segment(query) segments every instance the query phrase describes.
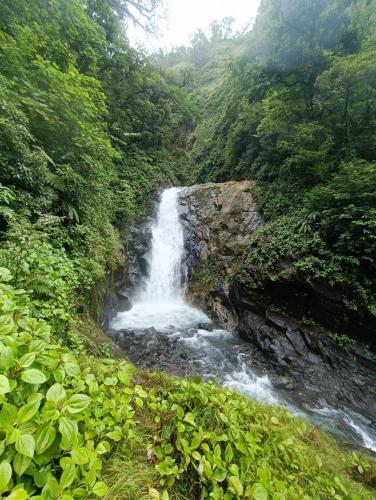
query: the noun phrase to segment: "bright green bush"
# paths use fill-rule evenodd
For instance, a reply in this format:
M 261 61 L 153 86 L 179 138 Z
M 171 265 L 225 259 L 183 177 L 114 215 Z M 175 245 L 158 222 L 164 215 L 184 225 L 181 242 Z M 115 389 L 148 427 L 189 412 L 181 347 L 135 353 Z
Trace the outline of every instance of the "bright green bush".
M 364 223 L 363 227 L 355 221 L 347 221 L 348 228 L 344 230 L 343 241 L 347 242 L 348 249 L 344 252 L 340 250 L 341 241 L 337 238 L 336 245 L 329 245 L 325 237 L 328 232 L 329 220 L 325 213 L 313 213 L 306 210 L 300 210 L 292 214 L 282 215 L 267 222 L 253 234 L 249 251 L 244 260 L 240 273 L 241 278 L 248 286 L 255 287 L 262 285 L 264 278 L 276 281 L 282 281 L 286 279 L 302 279 L 308 283 L 312 283 L 316 280 L 325 280 L 330 286 L 335 287 L 342 292 L 344 305 L 350 310 L 368 310 L 374 314 L 375 308 L 375 297 L 374 282 L 369 276 L 374 275 L 364 271 L 374 267 L 374 263 L 368 254 L 374 252 L 374 236 L 370 229 L 374 224 L 374 219 L 370 220 L 368 225 Z M 361 254 L 359 250 L 361 244 L 357 244 L 361 238 L 368 241 L 368 251 Z M 339 223 L 341 218 L 332 217 L 332 224 Z M 357 231 L 357 239 L 350 236 L 349 231 Z M 256 265 L 258 272 L 254 275 L 253 270 Z
M 0 493 L 12 499 L 19 500 L 30 497 L 43 499 L 60 498 L 66 500 L 91 496 L 105 496 L 107 486 L 99 480 L 103 459 L 109 452 L 120 446 L 129 449 L 135 439 L 133 413 L 131 403 L 132 391 L 128 386 L 132 369 L 127 363 L 113 364 L 115 362 L 86 364 L 85 368 L 68 349 L 60 345 L 51 335 L 50 326 L 44 321 L 33 318 L 30 314 L 28 297 L 24 291 L 15 289 L 6 283 L 11 281 L 12 277 L 8 270 L 1 268 L 0 301 L 0 399 L 1 403 L 0 420 Z
M 335 462 L 331 464 L 332 455 L 325 447 L 325 438 L 321 438 L 312 427 L 294 417 L 282 408 L 274 409 L 246 399 L 240 395 L 217 387 L 211 383 L 198 383 L 187 381 L 178 381 L 165 400 L 149 402 L 149 409 L 156 414 L 156 420 L 162 424 L 160 434 L 152 448 L 157 460 L 156 469 L 161 477 L 160 483 L 170 489 L 174 487 L 181 491 L 189 492 L 188 498 L 203 498 L 224 499 L 249 498 L 257 500 L 309 499 L 314 498 L 360 499 L 372 497 L 349 481 Z

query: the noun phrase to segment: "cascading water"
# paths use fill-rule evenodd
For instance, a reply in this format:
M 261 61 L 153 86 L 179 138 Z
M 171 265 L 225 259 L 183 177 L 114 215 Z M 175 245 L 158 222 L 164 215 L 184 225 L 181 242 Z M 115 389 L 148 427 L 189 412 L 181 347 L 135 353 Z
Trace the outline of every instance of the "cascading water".
M 181 279 L 181 268 L 184 249 L 184 243 L 183 230 L 179 220 L 179 216 L 177 206 L 178 188 L 171 188 L 163 192 L 159 206 L 157 222 L 152 229 L 152 253 L 150 270 L 150 274 L 142 300 L 147 303 L 156 303 L 165 304 L 182 300 Z
M 184 256 L 184 241 L 182 225 L 179 220 L 178 205 L 179 188 L 166 189 L 162 194 L 155 223 L 152 229 L 152 246 L 149 276 L 135 303 L 130 310 L 119 313 L 110 324 L 113 331 L 121 331 L 121 344 L 129 355 L 133 352 L 139 353 L 135 356 L 139 361 L 144 356 L 149 361 L 141 365 L 161 368 L 161 364 L 168 362 L 168 366 L 174 373 L 174 365 L 183 364 L 189 367 L 188 374 L 196 373 L 206 378 L 214 378 L 228 387 L 243 393 L 248 397 L 274 404 L 283 404 L 290 410 L 298 415 L 308 418 L 316 424 L 334 433 L 344 441 L 362 445 L 376 452 L 376 434 L 370 433 L 366 423 L 361 416 L 331 408 L 320 408 L 307 413 L 291 395 L 275 390 L 266 375 L 256 376 L 253 369 L 252 346 L 228 331 L 209 328 L 205 330 L 200 327 L 204 322 L 207 326 L 212 322 L 203 312 L 185 303 L 182 282 L 182 272 Z M 156 359 L 156 364 L 150 364 L 150 358 Z
M 171 188 L 165 190 L 162 194 L 155 223 L 152 229 L 152 244 L 151 249 L 150 272 L 144 288 L 140 293 L 137 301 L 129 311 L 120 313 L 113 321 L 111 326 L 115 329 L 143 329 L 152 327 L 161 332 L 192 327 L 202 322 L 210 322 L 205 314 L 197 309 L 190 306 L 184 301 L 182 285 L 182 268 L 184 253 L 184 241 L 182 225 L 180 223 L 177 203 L 179 188 Z

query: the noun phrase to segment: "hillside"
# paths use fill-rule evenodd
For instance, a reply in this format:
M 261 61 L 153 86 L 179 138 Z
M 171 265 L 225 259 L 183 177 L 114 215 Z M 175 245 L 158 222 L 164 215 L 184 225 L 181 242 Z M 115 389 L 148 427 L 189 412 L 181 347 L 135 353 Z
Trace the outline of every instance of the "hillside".
M 318 283 L 336 293 L 340 307 L 332 337 L 350 360 L 346 346 L 361 339 L 364 357 L 374 362 L 376 223 L 376 140 L 375 0 L 318 1 L 298 0 L 263 0 L 253 28 L 232 36 L 230 19 L 213 23 L 210 37 L 197 32 L 191 46 L 152 56 L 130 46 L 126 33 L 130 23 L 148 28 L 159 0 L 2 0 L 0 7 L 0 497 L 11 500 L 134 499 L 221 499 L 252 498 L 256 500 L 317 498 L 370 499 L 375 498 L 376 468 L 374 457 L 358 446 L 352 449 L 280 406 L 263 404 L 198 376 L 190 379 L 139 369 L 126 359 L 128 354 L 99 328 L 106 302 L 132 266 L 129 239 L 135 227 L 149 238 L 143 254 L 150 250 L 150 227 L 157 217 L 153 213 L 162 188 L 211 181 L 240 181 L 245 194 L 252 186 L 257 223 L 239 252 L 234 242 L 240 233 L 231 221 L 225 238 L 214 211 L 209 214 L 219 235 L 210 248 L 214 264 L 202 278 L 208 294 L 226 267 L 225 289 L 231 280 L 257 295 L 266 283 L 289 285 L 303 284 L 310 293 Z M 181 251 L 171 269 L 171 232 L 158 236 L 165 267 L 177 282 L 167 292 L 181 294 L 181 306 L 192 311 L 183 294 L 183 235 L 176 201 L 173 221 Z M 228 248 L 237 258 L 227 266 Z M 152 324 L 145 334 L 159 334 Z M 158 355 L 148 350 L 158 369 Z M 147 275 L 149 261 L 142 261 Z
M 317 1 L 262 1 L 254 26 L 250 32 L 229 38 L 223 25 L 221 35 L 193 41 L 191 48 L 178 50 L 179 60 L 174 53 L 161 59 L 170 64 L 169 74 L 173 82 L 180 85 L 199 106 L 202 112 L 200 121 L 190 136 L 190 161 L 199 182 L 250 179 L 256 181 L 258 188 L 258 203 L 264 222 L 244 258 L 243 268 L 251 275 L 253 265 L 262 269 L 261 281 L 302 281 L 308 285 L 325 287 L 341 295 L 343 321 L 333 327 L 343 333 L 359 337 L 371 344 L 376 342 L 371 331 L 375 329 L 375 273 L 376 251 L 374 235 L 376 198 L 375 147 L 376 124 L 374 120 L 375 110 L 376 74 L 374 70 L 376 5 L 373 1 Z M 358 324 L 368 324 L 364 330 L 350 327 L 348 317 L 356 315 Z M 181 77 L 182 67 L 191 67 L 190 80 L 185 83 Z

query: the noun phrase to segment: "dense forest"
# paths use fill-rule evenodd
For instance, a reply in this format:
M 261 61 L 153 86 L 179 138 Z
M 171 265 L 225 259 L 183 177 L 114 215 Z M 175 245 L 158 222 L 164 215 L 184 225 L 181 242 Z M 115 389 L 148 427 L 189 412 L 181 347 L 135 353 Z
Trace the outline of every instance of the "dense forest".
M 120 245 L 118 230 L 128 218 L 142 212 L 148 194 L 162 183 L 186 183 L 184 168 L 185 141 L 195 119 L 196 108 L 177 86 L 168 82 L 162 73 L 146 62 L 144 54 L 130 48 L 123 34 L 123 25 L 127 18 L 127 2 L 95 1 L 32 1 L 4 1 L 0 7 L 1 129 L 1 227 L 3 232 L 0 262 L 12 272 L 14 286 L 30 289 L 38 317 L 66 325 L 67 312 L 82 308 L 82 300 L 119 263 Z M 149 11 L 140 1 L 134 14 L 140 23 L 148 21 Z
M 375 262 L 376 152 L 375 148 L 376 70 L 374 62 L 376 51 L 376 3 L 371 0 L 305 2 L 300 0 L 284 1 L 262 1 L 253 29 L 248 33 L 231 35 L 231 18 L 212 24 L 210 37 L 201 32 L 195 36 L 190 47 L 177 48 L 172 53 L 156 55 L 159 67 L 167 69 L 172 82 L 184 89 L 204 112 L 190 139 L 190 162 L 199 182 L 249 178 L 256 180 L 259 188 L 258 202 L 266 224 L 255 236 L 254 245 L 246 259 L 245 266 L 258 262 L 273 279 L 283 279 L 285 270 L 276 270 L 276 263 L 284 258 L 294 263 L 289 272 L 299 272 L 307 282 L 322 279 L 343 291 L 345 304 L 349 310 L 366 309 L 371 317 L 376 313 Z
M 376 0 L 263 0 L 253 27 L 244 33 L 231 33 L 232 18 L 212 22 L 210 36 L 198 31 L 190 45 L 150 56 L 130 46 L 126 31 L 130 22 L 147 28 L 159 0 L 2 0 L 0 8 L 0 495 L 13 500 L 95 498 L 205 498 L 224 499 L 372 498 L 376 467 L 360 454 L 344 454 L 330 438 L 278 408 L 271 409 L 208 383 L 190 382 L 157 374 L 138 372 L 128 363 L 111 358 L 107 343 L 100 346 L 102 358 L 92 356 L 90 331 L 98 331 L 91 318 L 97 319 L 103 294 L 113 273 L 126 260 L 121 243 L 127 221 L 145 211 L 149 195 L 161 186 L 191 184 L 197 182 L 254 179 L 257 184 L 257 201 L 264 220 L 244 261 L 243 272 L 255 262 L 261 263 L 265 273 L 280 279 L 275 264 L 282 258 L 288 259 L 307 282 L 320 277 L 341 290 L 346 307 L 376 316 Z

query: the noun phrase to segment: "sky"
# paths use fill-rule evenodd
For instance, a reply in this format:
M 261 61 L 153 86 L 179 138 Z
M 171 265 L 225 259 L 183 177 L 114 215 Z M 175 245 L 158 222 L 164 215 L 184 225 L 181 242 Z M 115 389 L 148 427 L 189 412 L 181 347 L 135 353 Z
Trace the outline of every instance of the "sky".
M 158 36 L 147 35 L 142 29 L 129 26 L 127 30 L 127 34 L 133 46 L 141 45 L 149 51 L 159 50 L 159 48 L 170 49 L 175 46 L 187 45 L 192 35 L 200 29 L 208 33 L 208 26 L 214 20 L 220 20 L 228 15 L 235 18 L 234 30 L 241 30 L 248 26 L 256 15 L 260 0 L 164 0 L 164 6 L 159 9 L 157 24 Z

